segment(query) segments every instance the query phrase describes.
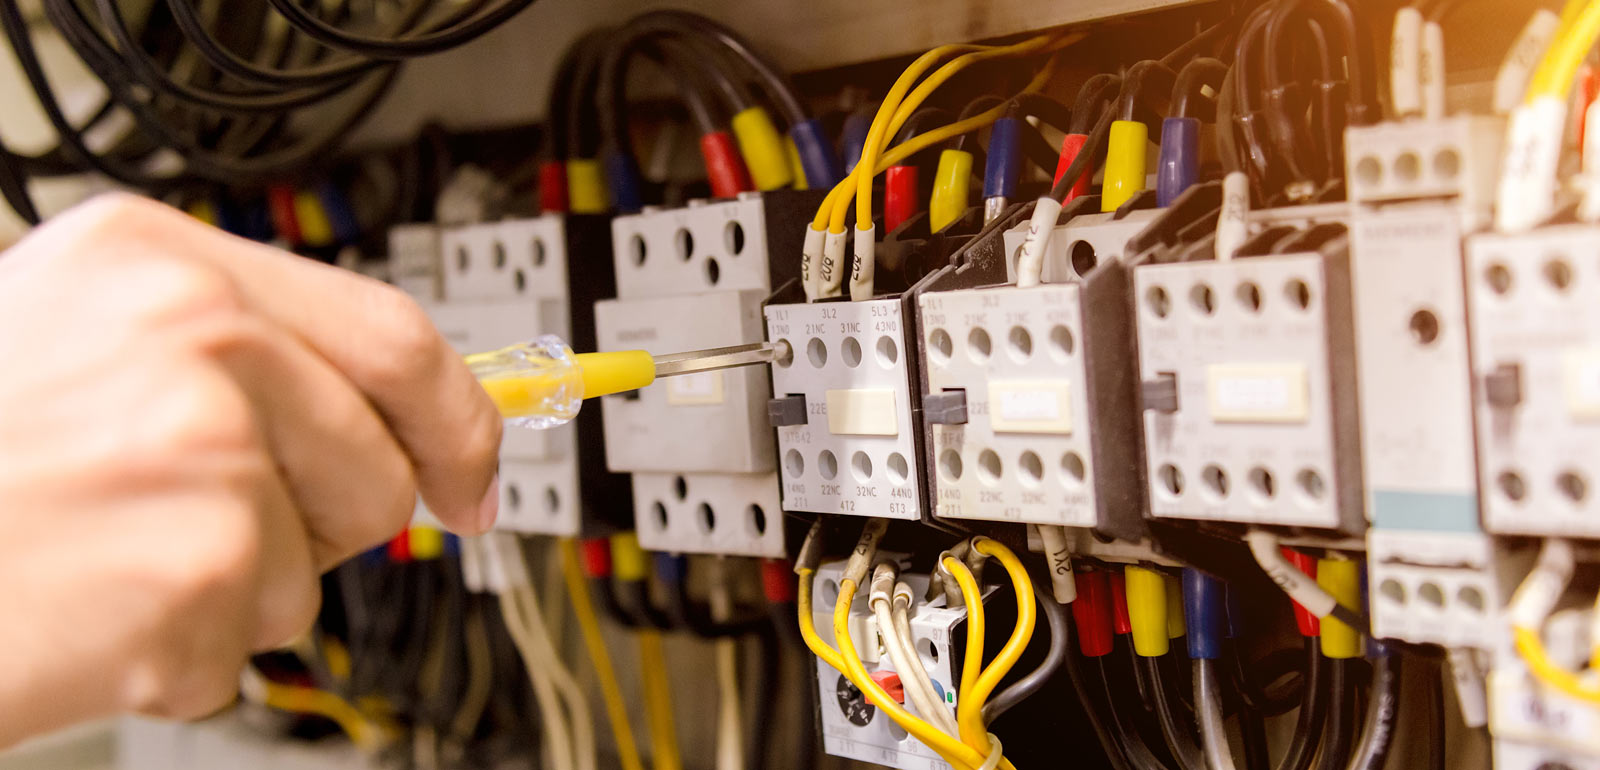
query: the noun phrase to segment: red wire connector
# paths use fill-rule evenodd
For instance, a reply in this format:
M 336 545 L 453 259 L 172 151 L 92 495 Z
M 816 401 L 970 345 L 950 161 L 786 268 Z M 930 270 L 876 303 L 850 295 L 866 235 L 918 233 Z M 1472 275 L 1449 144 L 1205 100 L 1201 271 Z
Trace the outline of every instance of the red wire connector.
M 1069 134 L 1064 137 L 1057 167 L 1053 177 L 1053 184 L 1058 183 L 1077 157 L 1088 140 L 1089 136 L 1082 134 Z M 1093 172 L 1092 167 L 1086 167 L 1081 176 L 1075 181 L 1062 202 L 1067 203 L 1090 192 L 1090 183 Z
M 410 545 L 410 529 L 403 530 L 389 541 L 386 547 L 387 556 L 392 563 L 408 563 L 412 561 L 412 557 Z
M 541 162 L 538 169 L 540 210 L 544 213 L 565 213 L 569 208 L 566 169 L 565 163 L 559 160 L 547 160 Z
M 1077 598 L 1071 606 L 1077 630 L 1078 643 L 1082 654 L 1088 657 L 1100 657 L 1110 653 L 1113 648 L 1112 615 L 1110 604 L 1110 591 L 1106 573 L 1101 570 L 1078 570 L 1074 575 L 1077 592 Z
M 919 182 L 919 172 L 917 166 L 907 165 L 896 165 L 888 168 L 885 175 L 884 206 L 884 232 L 894 231 L 904 222 L 917 214 L 919 210 L 918 190 Z
M 1306 637 L 1316 637 L 1320 635 L 1320 622 L 1317 616 L 1296 602 L 1293 606 L 1296 624 L 1300 633 Z M 1314 579 L 1317 575 L 1317 562 L 1315 558 L 1303 553 L 1287 547 L 1281 547 L 1281 552 L 1290 563 L 1302 572 Z
M 744 162 L 734 138 L 730 133 L 721 131 L 701 135 L 700 147 L 712 193 L 714 198 L 734 198 L 741 192 L 753 190 L 754 186 L 749 171 Z
M 793 564 L 786 559 L 764 559 L 761 563 L 761 575 L 764 592 L 768 602 L 776 604 L 781 603 L 792 603 L 796 601 L 797 585 L 793 570 Z
M 1113 570 L 1110 574 L 1110 590 L 1113 614 L 1114 631 L 1120 636 L 1132 633 L 1132 625 L 1128 608 L 1125 579 L 1124 574 L 1119 570 Z
M 295 205 L 295 188 L 288 184 L 275 184 L 268 188 L 266 197 L 271 221 L 278 237 L 290 245 L 298 245 L 303 241 Z
M 595 537 L 581 540 L 580 547 L 584 572 L 589 579 L 609 579 L 613 573 L 610 539 L 606 537 Z

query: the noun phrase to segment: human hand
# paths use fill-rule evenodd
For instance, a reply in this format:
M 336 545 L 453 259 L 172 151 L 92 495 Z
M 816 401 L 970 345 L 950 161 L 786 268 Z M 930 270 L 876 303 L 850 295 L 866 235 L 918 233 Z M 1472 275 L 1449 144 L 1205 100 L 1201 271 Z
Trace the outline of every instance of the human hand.
M 463 534 L 487 530 L 498 508 L 495 468 L 502 424 L 491 401 L 416 304 L 391 286 L 227 235 L 153 201 L 121 195 L 99 198 L 49 221 L 0 258 L 0 586 L 0 745 L 75 722 L 127 711 L 181 718 L 198 718 L 230 702 L 249 654 L 283 644 L 310 626 L 320 604 L 318 575 L 342 560 L 393 535 L 408 522 L 417 492 L 446 525 Z

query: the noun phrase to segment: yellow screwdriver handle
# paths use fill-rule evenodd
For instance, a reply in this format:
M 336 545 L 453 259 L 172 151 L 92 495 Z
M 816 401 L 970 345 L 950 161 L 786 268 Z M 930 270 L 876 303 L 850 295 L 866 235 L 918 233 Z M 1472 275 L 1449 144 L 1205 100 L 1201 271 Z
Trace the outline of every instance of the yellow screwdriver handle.
M 576 417 L 584 399 L 642 388 L 655 380 L 655 367 L 652 357 L 645 351 L 576 354 L 558 337 L 546 335 L 533 340 L 493 351 L 465 356 L 465 361 L 508 423 L 521 427 L 543 429 L 566 423 Z

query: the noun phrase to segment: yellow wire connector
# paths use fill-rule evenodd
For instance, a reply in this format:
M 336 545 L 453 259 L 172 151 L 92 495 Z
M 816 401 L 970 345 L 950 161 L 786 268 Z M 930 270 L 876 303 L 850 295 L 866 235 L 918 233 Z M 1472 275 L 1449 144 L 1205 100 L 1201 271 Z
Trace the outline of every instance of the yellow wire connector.
M 1113 212 L 1146 188 L 1148 127 L 1140 121 L 1119 121 L 1112 122 L 1108 141 L 1102 192 L 1101 207 L 1102 212 Z
M 1125 569 L 1125 587 L 1134 647 L 1137 654 L 1144 657 L 1157 657 L 1167 654 L 1170 648 L 1168 630 L 1167 591 L 1164 576 L 1158 571 L 1130 564 Z
M 1343 559 L 1320 559 L 1318 563 L 1317 581 L 1320 586 L 1335 598 L 1342 607 L 1356 608 L 1360 606 L 1361 597 L 1359 565 L 1354 561 Z M 1362 635 L 1360 631 L 1330 615 L 1321 621 L 1320 638 L 1322 652 L 1327 658 L 1342 659 L 1359 657 L 1363 654 Z
M 763 191 L 777 189 L 790 185 L 794 179 L 784 141 L 766 111 L 759 107 L 749 107 L 732 117 L 731 127 L 750 172 L 752 180 L 758 189 Z
M 609 207 L 608 193 L 601 163 L 594 159 L 574 158 L 566 161 L 566 170 L 569 204 L 571 212 L 577 214 L 592 214 L 605 213 Z

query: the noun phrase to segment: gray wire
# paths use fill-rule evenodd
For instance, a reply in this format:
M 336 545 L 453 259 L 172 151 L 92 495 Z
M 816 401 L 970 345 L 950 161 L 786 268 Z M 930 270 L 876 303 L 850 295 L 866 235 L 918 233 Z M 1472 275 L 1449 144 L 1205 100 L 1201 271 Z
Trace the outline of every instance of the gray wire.
M 984 723 L 989 724 L 1025 699 L 1035 694 L 1049 682 L 1066 662 L 1069 651 L 1069 633 L 1066 606 L 1056 603 L 1050 596 L 1049 588 L 1035 583 L 1035 598 L 1050 630 L 1050 645 L 1046 657 L 1034 670 L 993 697 L 982 709 L 981 713 Z
M 1195 659 L 1193 663 L 1194 697 L 1202 752 L 1207 770 L 1237 770 L 1228 742 L 1225 726 L 1225 718 L 1218 681 L 1215 661 L 1210 659 Z

